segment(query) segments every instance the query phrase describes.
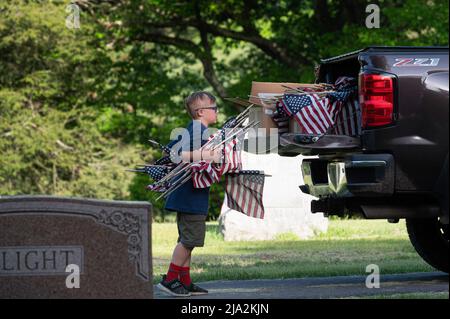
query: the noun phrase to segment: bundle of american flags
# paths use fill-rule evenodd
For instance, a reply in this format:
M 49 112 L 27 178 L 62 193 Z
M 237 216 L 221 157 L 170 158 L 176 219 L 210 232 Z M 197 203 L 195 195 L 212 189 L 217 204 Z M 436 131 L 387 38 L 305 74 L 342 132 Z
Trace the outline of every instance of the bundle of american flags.
M 163 193 L 158 198 L 166 197 L 185 183 L 191 180 L 195 188 L 205 188 L 220 181 L 222 176 L 226 176 L 226 193 L 228 206 L 251 217 L 264 218 L 264 208 L 262 198 L 265 174 L 261 171 L 248 171 L 242 170 L 241 151 L 244 136 L 248 130 L 258 124 L 258 122 L 249 122 L 249 109 L 254 105 L 250 104 L 241 114 L 226 121 L 222 128 L 210 136 L 208 140 L 200 149 L 213 149 L 220 148 L 222 152 L 222 161 L 218 163 L 213 163 L 204 160 L 196 162 L 181 162 L 177 164 L 172 161 L 174 154 L 173 150 L 153 140 L 149 140 L 152 144 L 157 145 L 166 155 L 159 159 L 153 164 L 137 165 L 135 169 L 129 171 L 145 173 L 155 182 L 147 186 L 148 190 Z
M 339 77 L 333 85 L 312 85 L 308 88 L 287 90 L 282 96 L 274 98 L 272 102 L 276 104 L 276 111 L 274 115 L 273 120 L 277 123 L 286 125 L 286 120 L 293 117 L 298 124 L 302 133 L 319 135 L 328 134 L 336 134 L 353 136 L 357 136 L 361 134 L 361 112 L 357 98 L 357 84 L 356 79 L 348 77 Z

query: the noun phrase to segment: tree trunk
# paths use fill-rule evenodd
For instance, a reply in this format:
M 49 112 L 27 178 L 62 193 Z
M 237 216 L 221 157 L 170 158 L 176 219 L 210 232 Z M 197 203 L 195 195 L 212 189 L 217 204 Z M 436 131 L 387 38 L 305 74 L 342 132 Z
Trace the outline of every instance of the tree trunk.
M 198 23 L 197 28 L 200 34 L 202 50 L 202 52 L 199 56 L 203 66 L 203 73 L 205 78 L 213 88 L 218 95 L 222 99 L 229 97 L 225 88 L 217 77 L 214 68 L 212 50 L 211 46 L 208 39 L 208 34 L 201 16 L 200 8 L 198 2 L 195 3 L 196 15 Z M 233 107 L 240 111 L 240 107 L 234 104 L 233 103 Z

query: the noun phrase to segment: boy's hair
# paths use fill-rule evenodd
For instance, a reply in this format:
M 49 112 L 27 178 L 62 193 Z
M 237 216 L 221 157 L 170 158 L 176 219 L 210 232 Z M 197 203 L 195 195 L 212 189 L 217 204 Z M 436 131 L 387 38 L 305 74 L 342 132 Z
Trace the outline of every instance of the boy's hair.
M 194 92 L 189 95 L 185 100 L 185 106 L 188 113 L 191 117 L 191 118 L 195 119 L 196 118 L 196 114 L 194 106 L 198 100 L 202 100 L 206 98 L 210 99 L 212 103 L 216 102 L 216 100 L 215 96 L 208 92 L 204 91 L 197 91 L 199 92 Z

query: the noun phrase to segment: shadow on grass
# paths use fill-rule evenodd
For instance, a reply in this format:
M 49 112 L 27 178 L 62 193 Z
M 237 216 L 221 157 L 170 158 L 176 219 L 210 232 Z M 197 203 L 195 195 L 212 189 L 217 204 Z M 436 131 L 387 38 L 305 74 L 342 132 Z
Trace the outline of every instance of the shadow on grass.
M 405 251 L 410 252 L 416 252 L 408 239 L 384 239 L 374 238 L 372 239 L 362 238 L 360 239 L 330 240 L 300 240 L 274 241 L 270 240 L 266 241 L 254 241 L 240 242 L 234 241 L 226 242 L 226 248 L 222 247 L 223 253 L 240 254 L 269 254 L 283 251 L 290 254 L 301 254 L 302 250 L 311 251 L 317 251 L 319 254 L 321 250 L 328 251 L 332 250 L 341 251 L 347 251 L 351 253 L 372 253 L 375 251 L 396 251 L 400 254 Z M 209 244 L 205 242 L 205 248 Z
M 213 253 L 194 253 L 191 269 L 191 276 L 196 281 L 225 280 L 260 279 L 315 277 L 353 275 L 367 275 L 366 266 L 370 264 L 378 264 L 381 274 L 433 271 L 435 270 L 426 264 L 417 254 L 407 239 L 405 240 L 354 239 L 334 241 L 319 240 L 275 242 L 236 242 L 224 247 L 211 247 Z M 160 267 L 165 269 L 166 265 L 160 260 L 154 264 L 156 272 Z M 218 226 L 208 225 L 211 232 L 219 233 Z
M 224 237 L 222 233 L 221 234 L 219 225 L 208 225 L 207 223 L 206 228 L 206 241 L 205 245 L 208 245 L 208 242 L 211 241 L 215 241 L 219 240 L 220 242 L 224 242 Z
M 220 228 L 218 224 L 206 224 L 206 230 L 207 234 L 208 232 L 215 235 L 221 235 L 220 230 Z

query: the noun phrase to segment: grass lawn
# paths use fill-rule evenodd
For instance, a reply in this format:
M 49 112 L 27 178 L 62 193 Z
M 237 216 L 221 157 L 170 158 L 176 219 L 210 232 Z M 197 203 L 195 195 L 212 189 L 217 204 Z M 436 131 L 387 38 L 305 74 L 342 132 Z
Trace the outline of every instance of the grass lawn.
M 204 248 L 195 248 L 192 260 L 191 275 L 194 281 L 226 280 L 309 277 L 347 275 L 368 275 L 365 271 L 367 265 L 374 264 L 379 266 L 381 274 L 436 271 L 419 257 L 410 243 L 406 231 L 405 222 L 401 220 L 398 224 L 390 224 L 384 220 L 330 220 L 328 232 L 312 239 L 306 240 L 298 240 L 294 234 L 284 234 L 276 240 L 260 241 L 225 242 L 219 230 L 218 222 L 207 223 L 207 232 Z M 154 284 L 160 280 L 160 274 L 166 273 L 177 238 L 176 223 L 153 223 L 153 256 Z

